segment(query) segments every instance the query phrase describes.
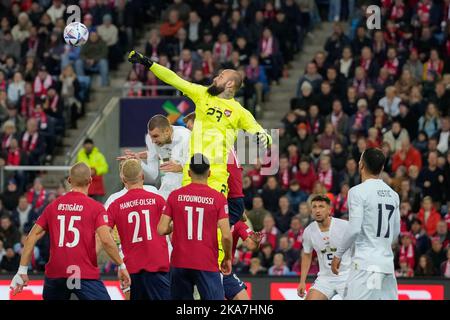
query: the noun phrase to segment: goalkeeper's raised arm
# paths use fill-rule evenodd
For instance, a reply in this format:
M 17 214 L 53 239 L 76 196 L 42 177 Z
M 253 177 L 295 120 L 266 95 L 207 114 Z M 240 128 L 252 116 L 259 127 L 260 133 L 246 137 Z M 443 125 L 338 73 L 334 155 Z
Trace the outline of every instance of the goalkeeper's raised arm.
M 154 62 L 148 57 L 134 50 L 130 52 L 128 57 L 128 61 L 132 63 L 138 63 L 143 65 L 149 70 L 153 72 L 157 78 L 181 91 L 195 102 L 195 96 L 197 92 L 203 88 L 203 92 L 206 88 L 196 84 L 190 82 L 185 80 L 171 70 L 165 67 Z
M 252 115 L 239 102 L 234 99 L 235 93 L 242 87 L 243 79 L 237 70 L 226 69 L 214 78 L 212 84 L 207 87 L 191 83 L 181 78 L 174 72 L 154 62 L 138 52 L 132 51 L 129 55 L 129 61 L 133 63 L 140 63 L 150 70 L 161 80 L 181 91 L 194 102 L 196 119 L 190 139 L 190 154 L 201 153 L 208 158 L 211 164 L 211 175 L 207 182 L 209 186 L 227 195 L 227 161 L 229 153 L 236 140 L 238 130 L 243 130 L 256 135 L 258 141 L 264 146 L 271 144 L 271 138 L 257 122 Z M 187 184 L 190 180 L 187 166 L 183 173 L 183 185 Z

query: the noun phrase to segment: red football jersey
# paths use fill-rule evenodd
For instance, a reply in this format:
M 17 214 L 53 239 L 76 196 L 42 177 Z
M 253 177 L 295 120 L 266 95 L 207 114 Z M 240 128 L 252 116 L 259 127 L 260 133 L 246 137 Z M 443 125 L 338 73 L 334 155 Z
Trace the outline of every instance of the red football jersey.
M 248 237 L 249 235 L 253 233 L 253 232 L 244 222 L 240 221 L 239 221 L 233 225 L 231 229 L 233 240 L 232 253 L 232 257 L 236 256 L 235 255 L 237 244 L 240 237 L 244 242 Z
M 240 165 L 236 153 L 234 149 L 232 149 L 229 154 L 228 159 L 227 170 L 229 173 L 228 182 L 228 198 L 231 199 L 240 198 L 244 197 L 243 190 L 242 176 L 242 172 L 243 168 Z
M 108 208 L 108 223 L 110 227 L 116 226 L 120 237 L 124 257 L 124 261 L 130 274 L 138 273 L 143 270 L 150 272 L 169 272 L 169 262 L 168 245 L 166 240 L 166 236 L 160 236 L 157 232 L 157 227 L 166 201 L 159 195 L 140 189 L 131 189 L 121 197 L 115 200 Z
M 228 208 L 226 199 L 223 195 L 206 185 L 193 183 L 172 192 L 167 199 L 166 208 L 162 213 L 173 218 L 173 230 L 172 241 L 173 249 L 171 257 L 171 264 L 173 267 L 215 272 L 219 271 L 218 266 L 218 240 L 217 235 L 218 221 L 222 219 L 228 219 Z
M 50 204 L 46 208 L 36 223 L 48 232 L 50 237 L 50 257 L 45 269 L 45 273 L 48 278 L 63 278 L 74 277 L 82 279 L 99 279 L 99 270 L 97 266 L 96 243 L 95 237 L 96 231 L 100 226 L 107 225 L 108 218 L 103 205 L 82 193 L 71 191 L 55 200 Z

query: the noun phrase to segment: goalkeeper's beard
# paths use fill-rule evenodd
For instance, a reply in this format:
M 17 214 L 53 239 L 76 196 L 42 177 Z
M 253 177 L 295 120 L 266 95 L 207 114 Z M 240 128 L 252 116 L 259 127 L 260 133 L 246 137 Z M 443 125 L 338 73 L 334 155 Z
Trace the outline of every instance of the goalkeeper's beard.
M 207 90 L 208 93 L 213 96 L 217 96 L 223 92 L 224 92 L 225 88 L 226 87 L 219 87 L 213 84 L 209 86 Z

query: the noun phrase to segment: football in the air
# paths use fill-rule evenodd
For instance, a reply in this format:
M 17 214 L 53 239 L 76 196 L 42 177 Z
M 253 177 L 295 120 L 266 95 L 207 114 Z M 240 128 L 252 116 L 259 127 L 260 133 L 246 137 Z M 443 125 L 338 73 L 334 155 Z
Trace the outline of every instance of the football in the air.
M 67 44 L 78 47 L 79 46 L 81 46 L 87 42 L 89 36 L 89 32 L 86 26 L 83 24 L 79 22 L 72 22 L 65 27 L 64 32 L 64 39 Z

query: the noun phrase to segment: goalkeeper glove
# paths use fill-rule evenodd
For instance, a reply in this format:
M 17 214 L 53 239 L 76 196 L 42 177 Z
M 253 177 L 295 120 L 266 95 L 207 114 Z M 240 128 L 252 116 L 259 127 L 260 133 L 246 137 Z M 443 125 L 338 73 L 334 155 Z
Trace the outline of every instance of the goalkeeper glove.
M 129 53 L 128 57 L 128 61 L 134 64 L 137 63 L 144 65 L 148 70 L 152 65 L 154 63 L 149 58 L 142 54 L 134 50 L 133 50 Z
M 272 144 L 272 137 L 268 134 L 265 132 L 257 132 L 256 135 L 257 143 L 258 143 L 260 147 L 262 147 L 266 149 Z

